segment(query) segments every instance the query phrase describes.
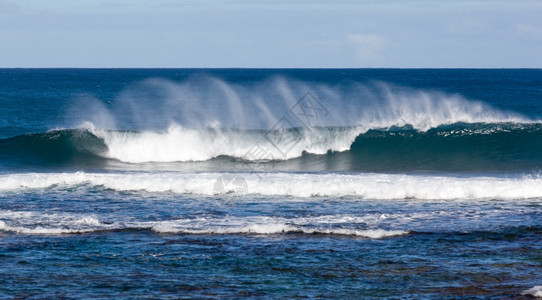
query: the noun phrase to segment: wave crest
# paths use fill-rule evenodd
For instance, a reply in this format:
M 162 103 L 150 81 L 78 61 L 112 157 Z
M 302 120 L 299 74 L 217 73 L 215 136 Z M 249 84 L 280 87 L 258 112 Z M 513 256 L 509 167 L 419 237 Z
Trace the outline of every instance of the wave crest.
M 334 127 L 292 128 L 285 130 L 251 130 L 206 128 L 194 129 L 173 126 L 164 132 L 115 131 L 96 129 L 58 130 L 40 134 L 31 134 L 0 140 L 0 159 L 7 165 L 18 163 L 43 166 L 111 166 L 123 169 L 154 168 L 162 170 L 241 171 L 358 171 L 381 172 L 426 171 L 467 171 L 482 172 L 503 170 L 532 172 L 542 169 L 542 123 L 456 123 L 420 131 L 411 126 L 364 129 L 357 127 Z

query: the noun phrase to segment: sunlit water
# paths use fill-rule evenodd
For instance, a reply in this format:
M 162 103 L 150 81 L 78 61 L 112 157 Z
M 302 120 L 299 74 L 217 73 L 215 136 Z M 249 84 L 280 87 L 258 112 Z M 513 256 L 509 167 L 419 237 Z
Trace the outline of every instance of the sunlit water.
M 542 125 L 542 72 L 535 70 L 0 70 L 0 296 L 24 298 L 229 298 L 233 297 L 418 298 L 526 298 L 542 294 Z M 299 117 L 298 103 L 308 92 L 318 100 L 319 118 Z

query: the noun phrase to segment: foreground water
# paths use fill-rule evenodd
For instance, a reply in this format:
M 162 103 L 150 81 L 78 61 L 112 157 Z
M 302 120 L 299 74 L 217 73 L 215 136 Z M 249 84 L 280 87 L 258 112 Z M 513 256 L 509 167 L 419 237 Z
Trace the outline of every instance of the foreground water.
M 542 138 L 542 73 L 538 70 L 42 70 L 0 70 L 0 252 L 0 295 L 7 297 L 37 298 L 230 297 L 265 297 L 526 298 L 542 295 L 542 240 Z

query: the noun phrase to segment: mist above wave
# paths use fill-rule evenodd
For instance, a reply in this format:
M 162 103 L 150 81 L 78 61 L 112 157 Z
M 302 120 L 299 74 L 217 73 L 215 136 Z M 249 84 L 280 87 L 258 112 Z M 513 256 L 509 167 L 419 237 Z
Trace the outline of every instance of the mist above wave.
M 336 85 L 295 80 L 276 76 L 260 82 L 230 83 L 218 78 L 206 76 L 195 76 L 185 81 L 179 82 L 156 78 L 144 80 L 125 89 L 113 101 L 105 101 L 88 96 L 80 98 L 69 112 L 67 118 L 67 127 L 86 128 L 105 141 L 108 148 L 107 157 L 129 163 L 187 161 L 204 161 L 222 155 L 237 157 L 249 160 L 281 160 L 299 157 L 305 152 L 315 154 L 324 154 L 329 151 L 347 151 L 357 137 L 371 129 L 410 126 L 416 130 L 425 131 L 445 124 L 466 123 L 499 123 L 506 122 L 523 123 L 532 121 L 516 113 L 503 111 L 481 102 L 468 100 L 460 96 L 433 91 L 418 90 L 381 82 L 346 82 Z M 255 152 L 259 157 L 251 157 Z
M 339 84 L 331 84 L 308 82 L 276 76 L 260 82 L 227 82 L 221 79 L 207 76 L 195 76 L 184 81 L 178 82 L 166 79 L 154 78 L 135 83 L 119 93 L 114 99 L 99 99 L 89 95 L 78 98 L 67 114 L 64 126 L 70 128 L 90 124 L 99 129 L 164 131 L 173 126 L 192 128 L 270 129 L 285 118 L 284 127 L 321 127 L 354 126 L 363 129 L 410 125 L 419 130 L 427 130 L 443 124 L 484 122 L 488 123 L 509 122 L 526 122 L 531 121 L 516 113 L 499 110 L 485 103 L 466 99 L 459 95 L 448 94 L 437 91 L 413 89 L 382 82 L 346 82 Z

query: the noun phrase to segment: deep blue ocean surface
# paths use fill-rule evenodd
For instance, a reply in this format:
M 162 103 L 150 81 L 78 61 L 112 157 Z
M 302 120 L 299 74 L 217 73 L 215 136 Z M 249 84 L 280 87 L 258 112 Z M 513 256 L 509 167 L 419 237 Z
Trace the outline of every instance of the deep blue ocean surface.
M 239 298 L 464 298 L 528 298 L 542 295 L 542 70 L 398 69 L 0 69 L 0 296 L 8 298 Z

